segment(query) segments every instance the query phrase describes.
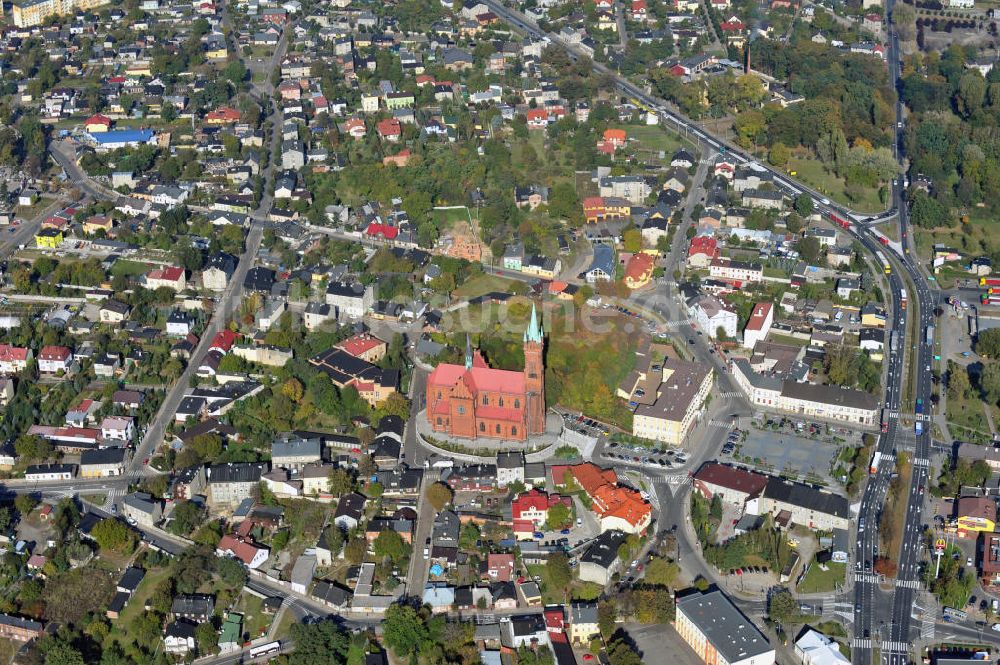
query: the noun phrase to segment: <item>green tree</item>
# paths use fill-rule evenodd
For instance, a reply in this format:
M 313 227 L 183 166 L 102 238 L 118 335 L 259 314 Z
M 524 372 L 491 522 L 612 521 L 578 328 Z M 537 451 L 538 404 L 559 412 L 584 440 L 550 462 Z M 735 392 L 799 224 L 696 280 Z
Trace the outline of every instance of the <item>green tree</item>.
M 202 521 L 204 517 L 204 511 L 196 503 L 189 501 L 183 501 L 175 505 L 172 515 L 173 519 L 168 526 L 167 530 L 175 535 L 186 536 L 192 532 Z
M 968 372 L 966 368 L 953 361 L 949 360 L 947 377 L 948 399 L 959 401 L 965 399 L 970 392 L 971 388 Z
M 1000 401 L 1000 362 L 993 362 L 985 363 L 982 369 L 980 377 L 980 384 L 986 399 L 993 403 Z
M 101 549 L 125 553 L 130 552 L 134 549 L 136 542 L 136 535 L 119 520 L 108 518 L 97 523 L 94 527 L 91 534 Z
M 381 626 L 385 644 L 394 651 L 397 656 L 405 659 L 418 652 L 422 646 L 429 639 L 429 632 L 423 619 L 411 606 L 395 604 L 388 608 Z
M 976 353 L 986 358 L 995 359 L 1000 358 L 1000 328 L 992 328 L 980 332 L 977 336 L 975 343 L 975 349 Z
M 794 208 L 796 213 L 803 217 L 809 217 L 813 212 L 813 200 L 811 196 L 803 193 L 796 196 L 794 202 Z
M 791 155 L 789 148 L 783 142 L 775 142 L 771 147 L 768 155 L 768 159 L 771 164 L 779 168 L 784 168 L 787 164 Z
M 768 615 L 773 621 L 784 624 L 796 616 L 797 616 L 797 603 L 791 592 L 783 588 L 774 591 L 768 599 Z
M 311 624 L 295 623 L 291 629 L 291 636 L 295 643 L 295 650 L 289 657 L 288 661 L 289 665 L 327 665 L 331 663 L 345 663 L 351 642 L 348 634 L 333 621 L 319 621 Z
M 330 471 L 329 478 L 329 487 L 331 495 L 336 497 L 340 497 L 352 491 L 354 483 L 350 473 L 345 469 L 337 467 Z
M 556 552 L 547 559 L 546 564 L 546 573 L 548 582 L 550 588 L 558 590 L 566 590 L 572 581 L 572 569 L 569 564 L 569 560 L 565 554 L 561 552 Z
M 196 627 L 195 634 L 195 638 L 198 650 L 200 654 L 205 655 L 215 653 L 218 646 L 218 635 L 215 628 L 211 622 L 202 622 Z
M 69 643 L 60 638 L 56 637 L 44 645 L 44 665 L 86 665 L 86 662 L 81 652 L 75 648 Z
M 396 531 L 388 530 L 383 530 L 375 539 L 372 544 L 373 550 L 376 556 L 383 557 L 388 557 L 392 560 L 393 564 L 398 564 L 409 552 L 409 546 L 404 542 L 402 538 Z
M 821 247 L 818 239 L 813 236 L 806 236 L 797 241 L 797 249 L 802 259 L 811 264 L 816 262 L 820 255 Z
M 14 504 L 17 511 L 22 517 L 28 516 L 38 504 L 38 500 L 30 494 L 20 494 L 16 496 Z
M 662 586 L 672 588 L 680 571 L 679 566 L 675 563 L 659 557 L 655 557 L 647 564 L 643 580 L 649 584 Z
M 550 507 L 547 512 L 546 526 L 551 530 L 558 530 L 564 528 L 569 522 L 572 516 L 572 512 L 568 506 L 560 502 Z

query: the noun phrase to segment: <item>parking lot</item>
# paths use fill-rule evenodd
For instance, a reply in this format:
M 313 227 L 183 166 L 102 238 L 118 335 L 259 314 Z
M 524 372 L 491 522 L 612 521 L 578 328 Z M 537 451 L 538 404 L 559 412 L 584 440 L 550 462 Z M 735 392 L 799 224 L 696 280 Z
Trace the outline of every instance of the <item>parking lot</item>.
M 613 463 L 628 464 L 655 470 L 667 470 L 678 469 L 687 463 L 687 452 L 666 448 L 652 448 L 636 445 L 622 444 L 614 442 L 606 444 L 601 454 L 603 459 Z
M 570 429 L 588 436 L 595 437 L 608 436 L 611 432 L 611 427 L 580 414 L 568 413 L 563 413 L 562 415 L 566 428 Z
M 832 443 L 827 443 L 787 432 L 751 429 L 744 440 L 733 453 L 736 460 L 762 468 L 794 474 L 803 479 L 812 476 L 831 484 L 835 481 L 830 474 L 832 462 L 837 453 L 839 446 Z

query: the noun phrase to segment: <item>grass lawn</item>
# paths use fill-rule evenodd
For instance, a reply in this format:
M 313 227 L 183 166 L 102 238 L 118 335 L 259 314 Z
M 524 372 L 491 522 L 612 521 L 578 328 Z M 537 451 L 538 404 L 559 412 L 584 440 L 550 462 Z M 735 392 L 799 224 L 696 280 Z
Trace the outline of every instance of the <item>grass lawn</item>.
M 294 612 L 287 608 L 284 608 L 281 620 L 274 634 L 274 639 L 278 640 L 283 639 L 289 635 L 292 626 L 297 623 Z
M 965 399 L 961 400 L 948 399 L 946 403 L 946 413 L 949 426 L 949 430 L 963 438 L 967 438 L 977 441 L 984 442 L 989 441 L 992 437 L 988 423 L 985 415 L 983 402 L 976 400 Z
M 255 639 L 263 635 L 270 626 L 274 616 L 264 613 L 262 610 L 263 599 L 253 594 L 244 591 L 241 595 L 236 605 L 236 611 L 243 614 L 244 620 L 244 631 L 250 635 L 250 639 Z
M 162 566 L 148 571 L 118 619 L 112 622 L 112 628 L 107 638 L 107 644 L 115 638 L 122 639 L 123 635 L 127 639 L 129 628 L 134 620 L 145 611 L 144 606 L 160 583 L 168 577 L 170 572 L 169 566 Z
M 432 212 L 433 217 L 439 224 L 441 228 L 446 228 L 457 222 L 463 222 L 468 223 L 470 218 L 470 212 L 467 207 L 462 206 L 457 208 L 434 208 Z
M 5 639 L 0 639 L 0 663 L 6 664 L 11 662 L 20 645 L 15 646 L 15 645 L 11 640 Z
M 112 276 L 123 276 L 130 277 L 148 273 L 152 268 L 148 263 L 124 259 L 118 259 L 112 266 L 110 272 Z
M 494 275 L 483 273 L 458 286 L 452 294 L 454 298 L 464 300 L 492 292 L 497 292 L 506 293 L 511 292 L 511 287 L 518 282 Z
M 826 571 L 822 570 L 818 564 L 814 562 L 803 580 L 797 587 L 797 593 L 814 593 L 830 591 L 834 590 L 838 584 L 844 584 L 847 564 L 830 562 Z
M 98 493 L 94 494 L 81 495 L 81 499 L 93 505 L 100 507 L 106 503 L 107 497 L 107 493 Z
M 643 149 L 657 151 L 664 151 L 667 158 L 682 147 L 690 149 L 692 147 L 675 134 L 667 131 L 658 125 L 630 125 L 616 125 L 611 127 L 624 130 L 628 139 L 635 139 Z
M 786 345 L 803 347 L 808 345 L 809 341 L 786 335 L 774 334 L 776 335 L 771 335 L 772 340 L 778 343 Z
M 877 189 L 866 190 L 864 196 L 857 201 L 850 201 L 845 192 L 845 184 L 844 180 L 826 171 L 823 164 L 816 158 L 791 157 L 786 170 L 797 172 L 796 178 L 820 191 L 825 193 L 833 200 L 852 207 L 861 212 L 868 212 L 872 213 L 882 211 L 886 207 L 880 202 Z

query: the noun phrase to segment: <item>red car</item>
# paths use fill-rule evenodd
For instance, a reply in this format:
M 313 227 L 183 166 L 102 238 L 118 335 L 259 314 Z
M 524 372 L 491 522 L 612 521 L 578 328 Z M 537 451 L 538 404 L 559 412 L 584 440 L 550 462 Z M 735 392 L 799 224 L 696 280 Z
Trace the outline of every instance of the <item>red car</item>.
M 150 460 L 149 458 L 145 458 L 143 462 L 144 465 L 148 465 Z

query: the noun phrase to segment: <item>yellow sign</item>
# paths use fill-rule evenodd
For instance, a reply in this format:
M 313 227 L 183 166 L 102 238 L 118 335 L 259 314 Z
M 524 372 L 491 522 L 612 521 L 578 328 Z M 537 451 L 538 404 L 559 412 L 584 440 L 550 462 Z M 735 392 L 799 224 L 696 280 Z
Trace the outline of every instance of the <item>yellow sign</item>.
M 935 541 L 935 549 L 942 551 L 944 550 L 946 546 L 946 541 L 942 538 L 940 538 Z
M 961 517 L 957 520 L 958 528 L 967 531 L 993 531 L 995 528 L 995 522 L 986 518 L 980 517 Z

